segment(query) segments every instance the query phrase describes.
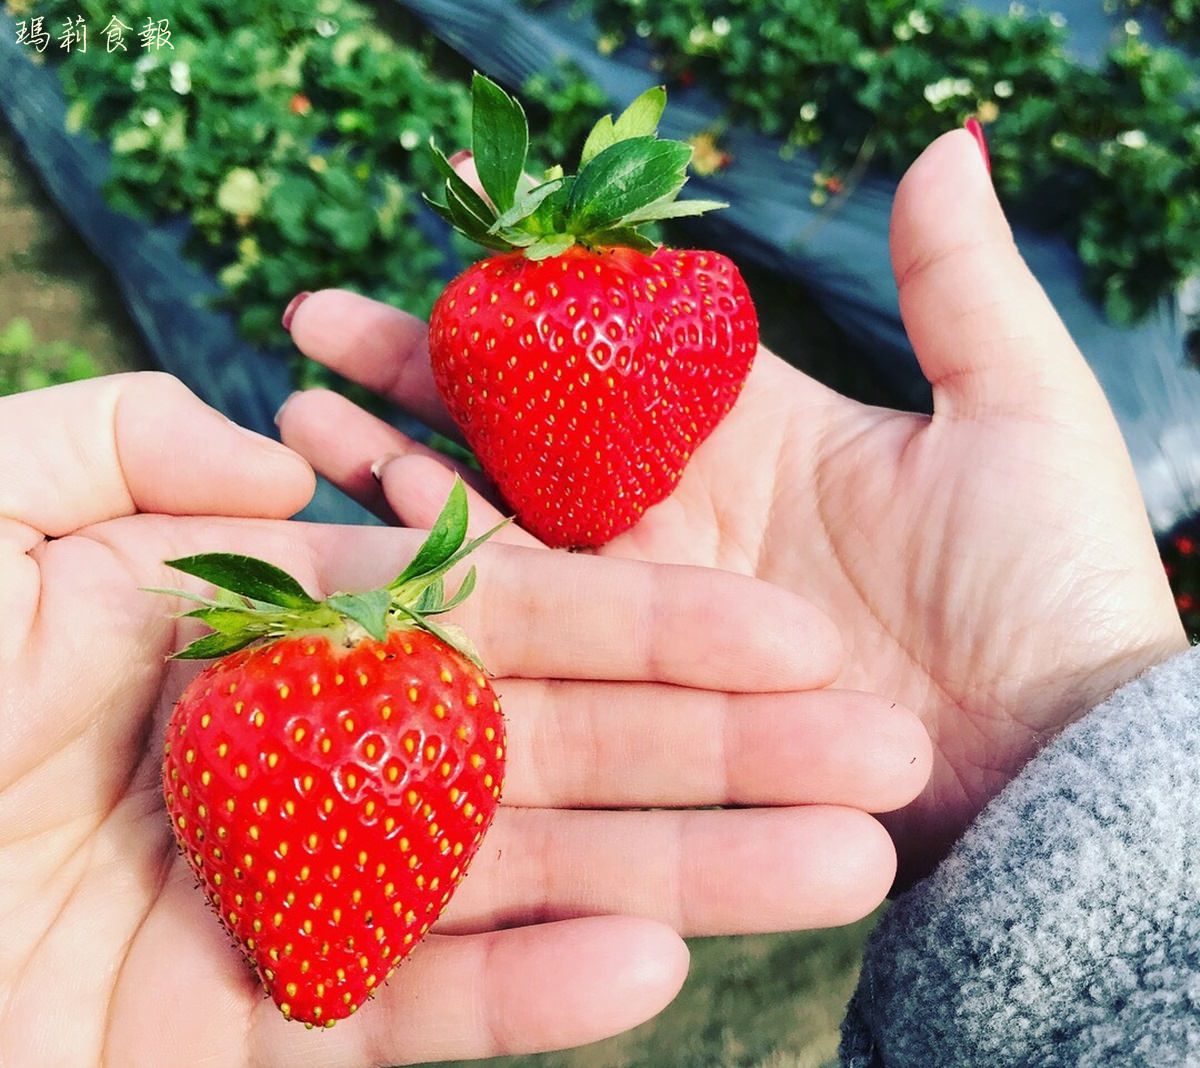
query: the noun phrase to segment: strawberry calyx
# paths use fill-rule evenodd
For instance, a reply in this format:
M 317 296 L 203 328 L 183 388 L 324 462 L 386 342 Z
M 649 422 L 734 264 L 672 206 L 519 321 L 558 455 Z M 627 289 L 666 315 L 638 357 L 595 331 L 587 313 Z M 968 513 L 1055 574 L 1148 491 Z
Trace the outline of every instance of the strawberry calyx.
M 476 72 L 472 85 L 472 151 L 485 198 L 461 178 L 432 140 L 430 144 L 436 165 L 445 180 L 443 203 L 424 197 L 430 207 L 465 235 L 485 247 L 499 251 L 521 251 L 530 260 L 549 258 L 577 245 L 592 249 L 620 245 L 651 252 L 658 245 L 640 232 L 639 227 L 658 220 L 698 215 L 728 205 L 714 200 L 676 200 L 686 181 L 693 148 L 688 143 L 658 138 L 657 128 L 667 100 L 664 86 L 646 90 L 616 119 L 607 114 L 596 123 L 584 143 L 577 175 L 566 175 L 561 164 L 550 168 L 538 179 L 525 173 L 529 142 L 527 118 L 519 102 L 488 78 Z
M 387 586 L 361 593 L 338 592 L 319 601 L 311 596 L 293 576 L 272 564 L 247 556 L 228 553 L 205 553 L 167 561 L 167 566 L 217 586 L 214 596 L 206 598 L 184 590 L 155 588 L 148 591 L 177 596 L 200 605 L 178 615 L 201 620 L 212 630 L 172 655 L 172 659 L 194 660 L 221 657 L 260 641 L 266 642 L 301 633 L 323 633 L 347 647 L 367 636 L 383 642 L 391 631 L 415 628 L 429 632 L 482 668 L 479 656 L 466 634 L 453 625 L 436 622 L 432 619 L 450 611 L 469 597 L 476 583 L 476 568 L 471 567 L 454 593 L 447 597 L 444 575 L 506 524 L 507 520 L 479 537 L 466 540 L 468 514 L 466 492 L 461 480 L 456 479 L 449 498 L 428 536 L 406 568 Z

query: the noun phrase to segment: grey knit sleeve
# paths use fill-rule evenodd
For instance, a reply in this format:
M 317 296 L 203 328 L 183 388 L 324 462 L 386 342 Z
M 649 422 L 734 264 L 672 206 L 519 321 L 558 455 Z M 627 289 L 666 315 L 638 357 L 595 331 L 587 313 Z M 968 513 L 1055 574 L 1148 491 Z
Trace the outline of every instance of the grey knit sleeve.
M 1200 653 L 1200 648 L 1180 655 L 1131 682 L 1048 745 L 984 810 L 936 872 L 894 902 L 870 940 L 859 986 L 843 1023 L 841 1057 L 845 1068 L 1001 1068 L 1020 1065 L 1171 1068 L 1200 1065 Z

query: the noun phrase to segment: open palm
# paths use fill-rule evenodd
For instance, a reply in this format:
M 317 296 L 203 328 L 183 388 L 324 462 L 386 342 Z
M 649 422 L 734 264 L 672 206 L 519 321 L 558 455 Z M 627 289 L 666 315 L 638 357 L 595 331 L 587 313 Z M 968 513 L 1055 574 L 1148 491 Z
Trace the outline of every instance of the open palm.
M 420 540 L 414 532 L 284 522 L 312 493 L 312 472 L 279 444 L 242 432 L 164 375 L 128 375 L 0 399 L 0 917 L 0 1063 L 16 1065 L 376 1065 L 547 1049 L 596 1039 L 641 1022 L 673 998 L 686 972 L 687 951 L 677 935 L 764 930 L 845 922 L 874 908 L 892 878 L 895 858 L 885 832 L 865 811 L 901 806 L 919 791 L 929 767 L 929 746 L 915 718 L 878 698 L 837 691 L 790 692 L 830 681 L 840 670 L 838 641 L 827 620 L 801 598 L 740 576 L 487 546 L 479 552 L 479 588 L 458 612 L 493 671 L 508 717 L 510 762 L 504 804 L 466 881 L 431 935 L 368 1008 L 326 1035 L 284 1021 L 207 909 L 171 837 L 160 788 L 163 724 L 195 666 L 165 659 L 185 638 L 165 599 L 137 588 L 178 583 L 160 561 L 214 549 L 256 555 L 288 568 L 314 593 L 371 588 L 394 576 Z M 769 617 L 808 637 L 800 647 L 760 621 Z M 716 875 L 731 863 L 748 876 L 736 885 Z
M 893 217 L 893 257 L 905 323 L 936 400 L 932 418 L 857 404 L 825 388 L 763 349 L 735 409 L 697 453 L 674 494 L 601 551 L 608 555 L 712 565 L 751 574 L 812 599 L 838 624 L 849 652 L 840 684 L 892 693 L 922 716 L 935 742 L 935 767 L 927 791 L 892 820 L 906 878 L 925 873 L 977 812 L 1047 739 L 1117 685 L 1185 643 L 1119 432 L 1096 381 L 1018 254 L 971 137 L 961 132 L 943 136 L 914 166 L 899 189 Z M 372 461 L 400 454 L 376 469 L 387 506 L 405 523 L 427 526 L 451 477 L 432 456 L 330 393 L 293 397 L 279 420 L 284 439 L 357 498 L 378 506 L 380 490 L 367 472 Z M 343 293 L 319 293 L 301 306 L 292 330 L 308 354 L 379 390 L 439 428 L 447 425 L 423 362 L 422 328 L 408 317 Z M 476 521 L 488 524 L 496 513 L 479 506 Z

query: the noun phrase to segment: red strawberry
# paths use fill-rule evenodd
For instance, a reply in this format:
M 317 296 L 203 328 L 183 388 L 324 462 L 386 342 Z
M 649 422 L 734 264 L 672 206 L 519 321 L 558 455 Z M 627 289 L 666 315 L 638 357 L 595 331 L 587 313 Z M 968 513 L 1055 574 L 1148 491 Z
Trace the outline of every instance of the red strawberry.
M 459 484 L 429 539 L 408 569 L 385 590 L 313 601 L 288 575 L 260 562 L 218 553 L 171 562 L 172 566 L 234 591 L 191 612 L 217 629 L 179 655 L 194 658 L 226 654 L 194 679 L 179 700 L 167 729 L 163 769 L 165 801 L 178 843 L 222 923 L 242 948 L 285 1016 L 326 1027 L 356 1011 L 418 943 L 447 904 L 477 850 L 498 806 L 505 765 L 505 737 L 499 702 L 462 636 L 429 620 L 471 591 L 473 572 L 449 603 L 442 596 L 442 574 L 479 542 L 464 546 L 466 498 Z
M 724 206 L 708 201 L 676 202 L 692 150 L 687 144 L 656 139 L 655 132 L 666 98 L 662 88 L 643 93 L 615 122 L 608 115 L 598 123 L 585 144 L 579 175 L 567 177 L 556 167 L 537 185 L 523 175 L 527 146 L 526 120 L 519 104 L 487 79 L 476 74 L 474 85 L 474 159 L 490 203 L 473 192 L 434 150 L 446 182 L 446 205 L 432 205 L 466 234 L 502 253 L 478 263 L 451 282 L 436 304 L 430 322 L 430 357 L 438 390 L 471 447 L 526 529 L 553 546 L 599 546 L 636 523 L 646 509 L 670 494 L 695 450 L 735 403 L 758 348 L 757 317 L 746 286 L 733 262 L 716 253 L 659 249 L 636 231 L 639 224 Z

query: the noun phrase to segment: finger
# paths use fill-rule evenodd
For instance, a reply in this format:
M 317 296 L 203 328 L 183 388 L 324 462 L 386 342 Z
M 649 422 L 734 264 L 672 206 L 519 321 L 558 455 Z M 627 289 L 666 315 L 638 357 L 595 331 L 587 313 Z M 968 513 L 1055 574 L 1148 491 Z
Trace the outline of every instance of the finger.
M 598 914 L 634 915 L 666 922 L 684 936 L 757 933 L 836 926 L 867 916 L 884 898 L 895 875 L 895 854 L 889 835 L 875 819 L 855 809 L 812 805 L 799 808 L 715 811 L 583 812 L 502 808 L 438 928 L 446 934 Z
M 478 483 L 477 473 L 407 436 L 338 393 L 318 389 L 293 394 L 277 414 L 276 421 L 285 444 L 309 461 L 315 470 L 348 495 L 387 521 L 394 521 L 396 516 L 389 507 L 372 468 L 381 458 L 404 455 L 425 457 L 445 472 L 447 494 L 454 473 L 473 483 Z M 402 522 L 428 529 L 434 520 L 422 524 L 411 523 L 401 517 Z
M 736 692 L 806 689 L 828 685 L 837 675 L 842 659 L 840 636 L 827 617 L 807 601 L 779 587 L 747 577 L 710 569 L 538 551 L 501 545 L 486 545 L 471 556 L 479 574 L 475 593 L 449 616 L 472 636 L 490 670 L 498 676 L 648 681 Z M 366 590 L 391 580 L 402 568 L 416 546 L 412 540 L 375 538 L 392 532 L 312 526 L 305 532 L 321 590 Z
M 639 919 L 605 916 L 463 937 L 430 936 L 397 971 L 374 1000 L 331 1031 L 308 1031 L 284 1020 L 272 1003 L 259 1002 L 250 1032 L 253 1063 L 266 1066 L 303 1064 L 317 1068 L 355 1068 L 547 1051 L 588 1043 L 626 1030 L 656 1015 L 675 997 L 687 973 L 687 946 L 667 927 Z
M 324 290 L 311 294 L 296 311 L 289 327 L 294 341 L 304 354 L 349 379 L 355 381 L 407 411 L 427 425 L 448 435 L 457 436 L 457 431 L 438 394 L 430 371 L 427 326 L 423 321 L 403 311 L 359 295 L 339 290 Z
M 162 373 L 142 372 L 89 380 L 11 396 L 0 402 L 0 423 L 5 429 L 0 446 L 0 517 L 26 524 L 47 536 L 59 537 L 87 525 L 138 512 L 285 517 L 304 507 L 314 488 L 313 473 L 303 459 L 280 444 L 239 427 L 201 401 L 176 379 Z
M 969 416 L 990 411 L 1044 412 L 1057 400 L 1077 398 L 1082 391 L 1095 400 L 1100 392 L 1089 369 L 1041 287 L 1021 258 L 974 139 L 965 131 L 955 131 L 936 140 L 907 172 L 896 194 L 891 223 L 891 249 L 903 320 L 924 373 L 934 388 L 935 414 Z
M 836 678 L 843 660 L 839 633 L 829 620 L 807 600 L 765 582 L 723 571 L 487 544 L 470 556 L 479 576 L 474 594 L 447 617 L 470 634 L 489 668 L 496 676 L 662 682 L 681 686 L 737 692 L 791 691 L 826 686 Z M 208 518 L 139 529 L 139 561 L 146 567 L 140 584 L 198 586 L 153 561 L 208 551 L 238 552 L 262 558 L 291 572 L 313 595 L 374 589 L 392 580 L 412 557 L 424 535 L 410 530 Z
M 389 458 L 374 469 L 389 510 L 397 516 L 402 524 L 419 529 L 431 529 L 452 488 L 454 472 L 437 460 L 411 453 Z M 468 536 L 479 537 L 509 516 L 494 506 L 475 489 L 468 487 Z M 539 540 L 512 522 L 495 534 L 498 542 L 533 548 L 546 548 Z
M 924 787 L 931 769 L 932 746 L 919 717 L 888 700 L 847 690 L 764 695 L 729 695 L 638 684 L 498 680 L 494 685 L 505 709 L 508 759 L 503 801 L 509 806 L 582 807 L 833 804 L 880 812 L 896 810 L 914 799 Z

